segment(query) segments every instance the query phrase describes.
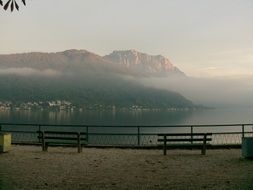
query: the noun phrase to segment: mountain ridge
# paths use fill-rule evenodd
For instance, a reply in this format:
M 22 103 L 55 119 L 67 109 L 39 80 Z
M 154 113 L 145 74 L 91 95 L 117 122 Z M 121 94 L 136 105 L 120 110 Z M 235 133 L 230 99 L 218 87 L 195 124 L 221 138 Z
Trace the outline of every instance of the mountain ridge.
M 18 67 L 23 66 L 24 68 L 24 64 L 28 62 L 33 61 L 32 59 L 36 59 L 37 66 L 35 63 L 25 66 L 34 67 L 39 66 L 37 67 L 41 69 L 45 68 L 49 63 L 46 62 L 57 63 L 62 66 L 69 63 L 69 59 L 71 59 L 71 63 L 81 62 L 90 63 L 94 65 L 99 64 L 106 66 L 113 70 L 115 69 L 119 72 L 124 72 L 124 70 L 130 74 L 136 75 L 157 76 L 161 76 L 178 75 L 183 76 L 185 74 L 172 64 L 169 59 L 163 56 L 159 55 L 151 55 L 134 50 L 116 50 L 109 54 L 104 56 L 101 56 L 95 53 L 88 51 L 84 49 L 79 50 L 75 49 L 64 50 L 66 51 L 54 52 L 33 52 L 13 54 L 0 54 L 0 69 L 10 66 Z M 43 65 L 37 65 L 43 60 Z M 122 56 L 125 58 L 123 60 Z M 17 64 L 12 64 L 15 62 Z
M 165 64 L 169 64 L 168 69 L 175 67 L 163 56 L 152 56 L 132 50 L 128 52 L 130 55 L 135 54 L 139 56 L 137 64 L 143 66 L 145 60 L 151 61 L 147 63 L 148 67 L 152 66 L 152 61 L 154 65 L 159 64 L 158 68 L 155 73 L 148 70 L 141 71 L 133 67 L 126 67 L 114 60 L 110 60 L 86 50 L 80 50 L 72 49 L 66 51 L 51 53 L 32 53 L 18 54 L 0 55 L 0 84 L 1 88 L 0 97 L 0 101 L 7 101 L 9 100 L 17 102 L 41 101 L 46 102 L 56 100 L 65 100 L 71 102 L 74 106 L 88 107 L 95 107 L 99 105 L 103 107 L 118 107 L 129 108 L 133 106 L 144 108 L 193 108 L 194 104 L 179 93 L 167 90 L 163 90 L 152 87 L 146 87 L 138 81 L 138 77 L 158 77 L 174 74 L 168 71 L 166 75 L 162 72 L 165 67 L 159 67 L 163 64 L 158 61 L 163 59 Z M 119 52 L 115 50 L 114 54 Z
M 116 50 L 111 53 L 112 54 L 106 55 L 104 57 L 105 59 L 113 62 L 116 63 L 123 65 L 128 68 L 132 68 L 133 70 L 137 70 L 138 72 L 145 73 L 154 74 L 158 76 L 167 76 L 171 74 L 174 74 L 183 75 L 185 74 L 181 71 L 170 62 L 169 59 L 161 55 L 151 55 L 131 49 L 132 50 Z

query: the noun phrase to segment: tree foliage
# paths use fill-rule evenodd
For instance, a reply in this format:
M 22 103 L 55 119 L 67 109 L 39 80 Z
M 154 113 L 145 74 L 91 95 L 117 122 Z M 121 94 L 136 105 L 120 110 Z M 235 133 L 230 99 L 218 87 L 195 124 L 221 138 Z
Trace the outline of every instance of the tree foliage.
M 15 9 L 18 10 L 19 10 L 19 6 L 17 2 L 15 1 L 17 0 L 8 0 L 5 2 L 2 1 L 4 0 L 0 0 L 0 5 L 3 6 L 4 10 L 6 10 L 10 9 L 12 13 Z M 24 6 L 25 4 L 26 6 L 26 0 L 21 0 Z
M 0 85 L 1 89 L 0 94 L 0 101 L 25 102 L 33 101 L 38 102 L 42 101 L 43 102 L 54 100 L 66 100 L 78 106 L 82 106 L 82 105 L 94 107 L 101 105 L 105 107 L 114 105 L 119 108 L 128 108 L 132 106 L 139 106 L 145 108 L 187 108 L 193 108 L 194 104 L 179 94 L 171 91 L 157 89 L 145 87 L 137 83 L 125 81 L 119 78 L 94 76 L 91 80 L 84 76 L 77 78 L 74 76 L 62 76 L 54 78 L 47 78 L 36 76 L 30 76 L 0 75 Z

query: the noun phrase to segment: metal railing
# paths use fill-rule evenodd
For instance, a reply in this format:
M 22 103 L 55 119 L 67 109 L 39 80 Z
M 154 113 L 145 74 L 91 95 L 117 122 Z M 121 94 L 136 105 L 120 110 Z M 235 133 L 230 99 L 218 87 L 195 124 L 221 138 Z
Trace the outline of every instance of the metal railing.
M 4 132 L 8 132 L 12 133 L 12 142 L 18 144 L 38 144 L 39 142 L 37 131 L 46 130 L 68 131 L 85 132 L 87 133 L 87 145 L 100 145 L 105 146 L 109 145 L 114 146 L 138 146 L 142 147 L 149 146 L 157 146 L 157 133 L 186 133 L 210 132 L 213 134 L 211 144 L 214 145 L 241 145 L 241 138 L 247 136 L 253 136 L 253 124 L 231 124 L 209 125 L 167 125 L 145 126 L 135 126 L 123 125 L 111 126 L 89 125 L 68 125 L 42 124 L 0 123 L 0 131 Z

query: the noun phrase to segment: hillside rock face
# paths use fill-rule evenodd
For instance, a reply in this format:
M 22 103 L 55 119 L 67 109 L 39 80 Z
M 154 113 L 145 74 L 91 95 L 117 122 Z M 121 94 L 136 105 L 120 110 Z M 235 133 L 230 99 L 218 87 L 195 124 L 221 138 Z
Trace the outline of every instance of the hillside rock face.
M 160 90 L 154 87 L 147 87 L 139 82 L 141 77 L 159 77 L 175 75 L 185 75 L 168 61 L 169 60 L 161 56 L 152 56 L 132 50 L 126 51 L 115 51 L 111 54 L 103 57 L 85 50 L 68 50 L 63 52 L 51 53 L 45 53 L 37 52 L 20 54 L 0 55 L 0 84 L 1 88 L 0 95 L 0 102 L 11 101 L 20 104 L 31 101 L 38 102 L 56 101 L 57 100 L 67 101 L 78 107 L 89 107 L 94 108 L 98 106 L 109 107 L 131 108 L 133 106 L 144 108 L 193 108 L 194 104 L 192 102 L 176 92 L 165 90 Z
M 105 59 L 114 63 L 120 64 L 121 65 L 131 70 L 141 74 L 145 74 L 157 76 L 178 75 L 183 75 L 185 74 L 176 67 L 166 58 L 160 55 L 153 56 L 133 50 L 127 50 L 125 51 L 113 51 L 111 54 L 104 56 Z
M 100 72 L 117 73 L 121 75 L 149 76 L 156 77 L 171 76 L 175 75 L 184 76 L 184 73 L 176 67 L 166 58 L 160 55 L 154 56 L 132 50 L 122 51 L 114 51 L 110 54 L 103 57 L 91 52 L 84 50 L 77 50 L 74 49 L 61 52 L 53 53 L 45 53 L 37 52 L 18 54 L 0 55 L 0 74 L 5 72 L 10 74 L 12 70 L 10 71 L 5 69 L 15 68 L 16 70 L 22 68 L 26 70 L 32 70 L 36 69 L 41 70 L 55 70 L 58 72 L 85 72 L 89 71 L 94 72 Z M 16 71 L 15 74 L 19 74 Z
M 0 68 L 9 68 L 11 67 L 20 68 L 24 67 L 28 68 L 41 69 L 55 69 L 62 70 L 78 68 L 88 66 L 95 67 L 99 64 L 100 68 L 101 67 L 106 63 L 101 56 L 95 54 L 87 51 L 85 50 L 66 50 L 66 51 L 54 53 L 48 53 L 36 52 L 19 54 L 1 55 L 0 56 Z

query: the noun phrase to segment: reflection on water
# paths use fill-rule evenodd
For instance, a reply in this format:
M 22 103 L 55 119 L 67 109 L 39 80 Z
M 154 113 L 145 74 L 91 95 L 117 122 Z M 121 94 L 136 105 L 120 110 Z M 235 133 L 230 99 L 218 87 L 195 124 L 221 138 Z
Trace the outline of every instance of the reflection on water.
M 43 111 L 39 110 L 35 111 L 27 110 L 0 110 L 0 122 L 21 123 L 62 124 L 80 124 L 103 125 L 169 125 L 184 124 L 188 125 L 205 124 L 219 124 L 242 123 L 253 123 L 253 109 L 248 108 L 246 109 L 212 109 L 208 110 L 188 111 L 168 111 L 164 110 L 152 111 L 115 111 L 111 110 L 103 111 L 58 111 L 49 111 L 45 110 Z
M 182 111 L 115 111 L 87 111 L 79 112 L 57 111 L 0 111 L 0 122 L 21 123 L 60 124 L 71 124 L 94 125 L 98 125 L 95 127 L 93 126 L 88 128 L 84 127 L 72 127 L 40 126 L 14 126 L 2 125 L 2 129 L 8 131 L 20 131 L 24 130 L 33 132 L 39 130 L 48 130 L 79 131 L 84 132 L 89 131 L 89 143 L 92 144 L 114 145 L 119 144 L 143 144 L 148 145 L 157 143 L 156 134 L 158 133 L 191 132 L 189 125 L 206 124 L 215 124 L 252 123 L 253 109 L 212 109 L 214 110 Z M 192 128 L 194 132 L 242 132 L 242 126 L 216 127 L 196 127 Z M 37 137 L 35 133 L 30 134 L 30 133 L 23 134 L 17 133 L 12 133 L 15 142 L 37 142 Z M 146 125 L 153 126 L 155 127 L 122 127 L 127 125 L 141 126 Z M 246 132 L 252 132 L 252 127 L 251 125 L 244 128 Z M 188 125 L 188 127 L 178 127 L 173 125 L 178 125 L 183 124 Z M 224 136 L 221 143 L 227 142 L 227 136 Z M 236 142 L 240 142 L 241 137 L 237 135 Z M 159 125 L 171 125 L 170 127 L 159 127 Z M 105 125 L 109 125 L 111 127 L 102 127 Z M 235 138 L 230 138 L 234 141 Z
M 0 110 L 0 122 L 21 123 L 39 123 L 48 124 L 46 123 L 55 124 L 81 124 L 104 125 L 158 125 L 175 124 L 179 124 L 183 123 L 192 113 L 191 111 L 180 111 L 176 112 L 168 111 L 109 111 L 81 111 L 83 112 L 75 111 L 45 111 L 37 110 L 39 111 L 23 110 L 12 110 L 14 111 L 6 110 Z

